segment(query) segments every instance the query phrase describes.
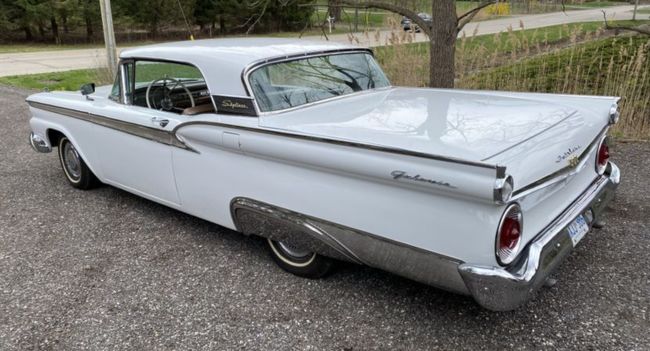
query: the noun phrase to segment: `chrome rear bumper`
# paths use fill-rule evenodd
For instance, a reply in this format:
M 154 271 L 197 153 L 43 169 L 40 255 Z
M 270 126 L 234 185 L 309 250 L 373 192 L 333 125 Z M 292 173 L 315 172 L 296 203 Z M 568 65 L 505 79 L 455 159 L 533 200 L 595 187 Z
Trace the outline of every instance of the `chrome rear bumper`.
M 605 174 L 594 181 L 586 191 L 582 193 L 578 199 L 531 241 L 514 264 L 507 267 L 478 266 L 465 263 L 459 265 L 458 269 L 470 293 L 479 304 L 488 309 L 498 311 L 512 310 L 522 305 L 531 298 L 535 291 L 541 287 L 547 278 L 561 263 L 572 250 L 573 246 L 567 227 L 580 215 L 593 210 L 593 220 L 589 225 L 598 220 L 614 192 L 620 181 L 620 172 L 617 166 L 611 162 Z

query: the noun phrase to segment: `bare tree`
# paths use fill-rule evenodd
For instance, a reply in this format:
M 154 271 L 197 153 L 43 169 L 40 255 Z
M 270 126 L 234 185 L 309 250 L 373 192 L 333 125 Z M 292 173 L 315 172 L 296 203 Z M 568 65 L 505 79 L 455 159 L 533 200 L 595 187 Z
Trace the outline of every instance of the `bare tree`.
M 357 8 L 374 8 L 386 10 L 407 17 L 429 37 L 430 61 L 429 87 L 453 88 L 454 84 L 455 70 L 454 66 L 456 38 L 463 27 L 473 19 L 480 10 L 496 2 L 498 0 L 485 0 L 479 3 L 477 7 L 457 17 L 455 0 L 431 0 L 431 14 L 432 18 L 431 25 L 418 16 L 417 11 L 403 6 L 403 2 L 390 2 L 386 0 L 340 0 L 341 5 Z
M 645 29 L 640 26 L 636 27 L 626 26 L 617 25 L 613 26 L 608 23 L 605 11 L 602 11 L 604 19 L 604 24 L 606 29 L 617 30 L 615 31 L 624 30 L 635 32 L 641 34 L 650 35 L 650 29 Z

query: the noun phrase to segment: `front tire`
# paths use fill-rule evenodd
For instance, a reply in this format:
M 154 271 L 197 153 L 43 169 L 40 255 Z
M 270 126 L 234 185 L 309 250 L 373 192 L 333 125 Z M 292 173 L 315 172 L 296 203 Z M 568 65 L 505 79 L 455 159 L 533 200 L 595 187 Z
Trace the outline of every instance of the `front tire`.
M 58 146 L 58 154 L 61 165 L 67 180 L 73 187 L 84 190 L 92 189 L 98 185 L 99 181 L 86 164 L 79 154 L 74 146 L 67 137 L 64 136 L 60 138 Z
M 306 278 L 315 279 L 323 277 L 329 273 L 334 265 L 334 261 L 327 257 L 295 247 L 285 243 L 267 239 L 271 255 L 276 264 L 286 271 L 295 275 Z

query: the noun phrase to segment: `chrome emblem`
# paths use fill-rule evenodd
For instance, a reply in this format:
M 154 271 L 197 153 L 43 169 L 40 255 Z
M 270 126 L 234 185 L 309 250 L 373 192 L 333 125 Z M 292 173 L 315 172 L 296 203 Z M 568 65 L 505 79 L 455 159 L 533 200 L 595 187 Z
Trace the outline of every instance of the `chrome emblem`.
M 572 165 L 571 160 L 572 158 L 577 157 L 573 155 L 575 152 L 579 150 L 581 146 L 577 145 L 569 148 L 564 152 L 556 157 L 556 161 L 554 162 L 558 163 L 562 162 L 564 160 L 568 160 L 570 165 Z
M 578 156 L 573 156 L 568 159 L 568 163 L 571 168 L 573 168 L 577 167 L 580 161 Z

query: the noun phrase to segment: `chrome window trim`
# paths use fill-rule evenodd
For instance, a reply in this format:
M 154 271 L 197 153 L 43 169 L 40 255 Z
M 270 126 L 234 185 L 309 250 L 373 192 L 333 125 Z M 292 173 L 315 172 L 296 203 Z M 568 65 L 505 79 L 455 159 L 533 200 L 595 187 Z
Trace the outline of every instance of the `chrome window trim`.
M 126 87 L 127 81 L 126 73 L 124 67 L 124 65 L 128 63 L 129 62 L 120 61 L 119 66 L 118 64 L 120 76 L 120 84 L 121 94 L 119 103 L 126 105 L 130 103 L 127 99 L 127 91 Z
M 145 61 L 158 62 L 178 64 L 183 65 L 190 66 L 198 70 L 202 77 L 204 82 L 205 82 L 207 91 L 209 96 L 212 96 L 208 83 L 206 76 L 202 70 L 197 66 L 189 62 L 171 60 L 165 59 L 145 57 L 135 56 L 134 57 L 122 58 L 120 61 L 120 67 L 123 63 L 129 62 L 133 62 L 133 71 L 132 92 L 136 91 L 135 90 L 136 61 Z M 214 101 L 211 98 L 210 100 L 213 104 L 214 111 L 217 111 Z
M 278 110 L 264 112 L 260 109 L 249 81 L 250 75 L 256 70 L 271 64 L 325 56 L 361 53 L 370 54 L 374 59 L 374 54 L 372 50 L 367 48 L 348 48 L 341 49 L 312 52 L 294 55 L 273 57 L 252 62 L 243 69 L 241 76 L 246 92 L 252 99 L 258 116 L 264 116 L 287 112 L 315 105 L 321 103 L 358 95 L 364 93 L 392 89 L 394 87 L 390 84 L 386 87 L 369 89 L 329 98 L 313 102 Z

